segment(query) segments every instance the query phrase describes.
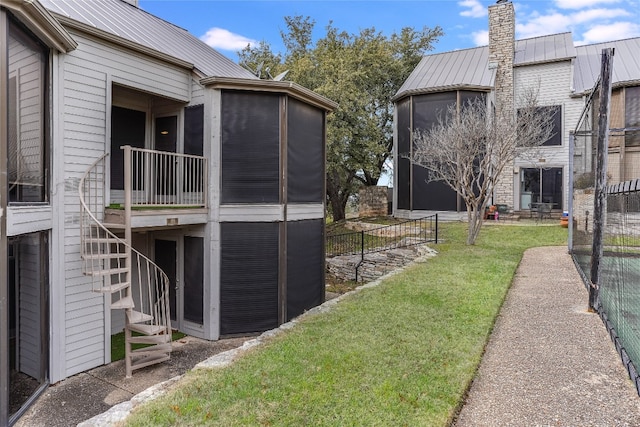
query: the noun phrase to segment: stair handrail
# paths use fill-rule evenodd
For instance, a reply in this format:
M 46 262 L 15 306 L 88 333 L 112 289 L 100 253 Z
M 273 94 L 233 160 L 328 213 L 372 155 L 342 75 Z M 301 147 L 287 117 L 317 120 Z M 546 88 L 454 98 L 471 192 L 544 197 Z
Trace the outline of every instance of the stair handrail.
M 80 216 L 81 240 L 81 253 L 84 255 L 86 248 L 85 240 L 86 238 L 84 231 L 86 224 L 83 222 L 88 219 L 98 226 L 105 235 L 116 241 L 121 245 L 130 249 L 137 259 L 138 282 L 140 301 L 141 305 L 144 302 L 142 296 L 142 285 L 141 280 L 143 272 L 139 261 L 141 260 L 153 269 L 159 275 L 161 284 L 160 289 L 156 289 L 156 294 L 155 303 L 152 298 L 147 298 L 148 305 L 149 310 L 139 310 L 145 314 L 152 315 L 154 319 L 151 325 L 160 326 L 160 320 L 164 320 L 163 324 L 166 325 L 166 333 L 171 334 L 171 324 L 169 298 L 169 279 L 165 272 L 154 262 L 146 256 L 137 250 L 130 244 L 109 230 L 96 216 L 88 205 L 84 192 L 86 188 L 86 181 L 93 171 L 98 168 L 101 162 L 103 163 L 102 169 L 104 174 L 106 159 L 110 153 L 103 153 L 87 170 L 83 175 L 79 182 L 78 188 L 81 210 Z M 98 181 L 103 195 L 104 195 L 105 180 Z M 151 268 L 146 268 L 147 275 L 150 276 Z M 154 295 L 149 287 L 149 295 Z M 102 199 L 102 205 L 104 205 L 104 196 Z M 86 262 L 82 265 L 85 269 Z M 130 284 L 133 290 L 133 283 Z M 161 318 L 166 315 L 165 319 Z

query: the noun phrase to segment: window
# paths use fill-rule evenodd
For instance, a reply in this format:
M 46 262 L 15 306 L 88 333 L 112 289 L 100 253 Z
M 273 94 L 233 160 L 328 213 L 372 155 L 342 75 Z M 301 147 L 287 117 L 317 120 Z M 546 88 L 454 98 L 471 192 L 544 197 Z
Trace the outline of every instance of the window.
M 545 109 L 549 111 L 552 115 L 553 125 L 553 134 L 550 139 L 549 139 L 543 143 L 543 146 L 555 146 L 562 145 L 562 117 L 561 106 L 551 106 L 547 107 L 538 107 L 541 109 Z
M 544 146 L 557 146 L 562 145 L 562 111 L 561 106 L 552 106 L 534 107 L 536 112 L 543 114 L 549 115 L 553 122 L 552 135 L 549 139 L 542 144 Z M 522 109 L 518 109 L 518 118 L 520 126 L 524 124 L 522 117 L 526 112 L 522 112 Z
M 8 105 L 7 109 L 8 127 L 8 198 L 10 203 L 40 203 L 48 201 L 48 148 L 47 127 L 48 107 L 47 102 L 48 84 L 47 79 L 48 49 L 18 24 L 10 20 L 8 35 Z
M 625 89 L 625 128 L 640 128 L 640 86 L 630 87 Z M 625 146 L 640 146 L 640 130 L 625 131 Z

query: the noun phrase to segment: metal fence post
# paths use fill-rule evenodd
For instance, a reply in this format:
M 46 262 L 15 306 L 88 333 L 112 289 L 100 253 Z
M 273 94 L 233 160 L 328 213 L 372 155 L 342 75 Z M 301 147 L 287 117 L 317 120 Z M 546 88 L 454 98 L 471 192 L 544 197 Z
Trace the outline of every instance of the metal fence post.
M 438 241 L 438 226 L 439 222 L 438 219 L 438 215 L 436 212 L 435 217 L 435 242 L 437 245 Z

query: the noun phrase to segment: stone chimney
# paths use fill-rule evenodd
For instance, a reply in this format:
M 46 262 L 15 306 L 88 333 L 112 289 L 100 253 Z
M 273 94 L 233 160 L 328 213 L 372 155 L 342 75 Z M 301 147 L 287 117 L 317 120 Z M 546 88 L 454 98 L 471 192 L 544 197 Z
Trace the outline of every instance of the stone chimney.
M 507 108 L 507 111 L 513 111 L 514 105 L 514 89 L 513 66 L 515 47 L 515 13 L 513 4 L 507 0 L 498 0 L 496 4 L 489 6 L 488 12 L 489 18 L 489 68 L 496 68 L 495 84 L 495 100 L 497 109 Z
M 496 114 L 515 114 L 514 107 L 514 81 L 513 66 L 515 51 L 515 13 L 513 4 L 507 0 L 498 0 L 496 4 L 489 6 L 488 12 L 489 18 L 489 68 L 496 71 L 494 83 Z M 494 203 L 505 204 L 515 207 L 514 202 L 514 176 L 510 167 L 505 167 L 496 182 L 493 197 Z

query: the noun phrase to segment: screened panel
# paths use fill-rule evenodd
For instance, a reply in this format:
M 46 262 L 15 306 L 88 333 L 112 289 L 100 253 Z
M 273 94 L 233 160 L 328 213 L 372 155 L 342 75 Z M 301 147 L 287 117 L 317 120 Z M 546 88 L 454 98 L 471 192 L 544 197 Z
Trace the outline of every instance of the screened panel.
M 200 105 L 191 106 L 184 108 L 184 153 L 186 154 L 202 156 L 203 154 L 204 117 L 204 107 L 201 103 Z
M 271 94 L 229 91 L 223 91 L 222 96 L 222 185 L 221 204 L 238 203 L 278 203 L 280 199 L 279 164 L 280 137 L 279 108 L 280 96 Z
M 324 111 L 289 97 L 288 103 L 287 146 L 287 196 L 288 202 L 309 202 L 322 203 L 324 198 Z
M 199 324 L 203 324 L 203 289 L 204 275 L 203 271 L 204 261 L 204 239 L 201 237 L 184 236 L 184 278 L 183 289 L 184 293 L 183 298 L 183 319 Z
M 545 146 L 556 146 L 562 144 L 562 108 L 558 105 L 559 106 L 540 107 L 538 108 L 548 110 L 553 112 L 553 134 L 550 139 L 549 139 L 542 144 Z
M 485 92 L 463 91 L 459 91 L 460 104 L 463 109 L 471 103 L 481 102 L 485 102 L 486 96 Z
M 7 173 L 8 183 L 8 202 L 37 203 L 47 201 L 48 164 L 47 109 L 48 80 L 47 76 L 48 50 L 40 44 L 38 40 L 9 20 L 8 43 L 8 111 L 2 113 L 7 115 L 8 145 Z
M 8 246 L 8 285 L 10 298 L 8 302 L 9 336 L 9 415 L 19 411 L 21 407 L 27 403 L 29 398 L 48 382 L 48 362 L 49 358 L 48 295 L 49 280 L 48 275 L 48 232 L 40 232 L 10 238 Z M 6 351 L 3 346 L 2 351 Z
M 630 128 L 640 128 L 640 86 L 630 87 L 625 89 L 625 127 Z M 625 146 L 640 146 L 640 130 L 633 131 L 625 131 Z
M 305 311 L 322 303 L 324 299 L 324 257 L 323 248 L 324 234 L 323 219 L 287 222 L 287 321 L 301 314 Z
M 442 181 L 428 181 L 429 171 L 419 165 L 414 165 L 413 172 L 413 209 L 418 210 L 436 210 L 457 211 L 458 207 L 457 201 L 458 199 L 457 193 Z
M 225 335 L 266 331 L 278 326 L 278 295 L 279 223 L 221 223 L 221 247 L 220 334 Z
M 448 107 L 456 103 L 457 99 L 457 92 L 444 92 L 439 93 L 415 96 L 413 98 L 413 127 L 415 131 L 421 129 L 426 130 L 430 129 L 437 123 L 439 118 L 445 119 L 447 114 Z
M 458 211 L 458 197 L 455 191 L 441 181 L 429 181 L 429 172 L 424 168 L 414 165 L 413 172 L 413 178 L 412 209 L 419 210 L 437 210 Z M 445 120 L 449 106 L 455 104 L 457 99 L 457 92 L 445 92 L 423 95 L 413 97 L 414 101 L 413 110 L 413 130 L 428 130 L 438 123 L 439 118 Z
M 406 157 L 411 155 L 410 149 L 411 145 L 411 103 L 411 98 L 407 98 L 396 104 L 397 114 L 397 163 L 398 167 L 397 176 L 397 209 L 410 209 L 410 192 L 411 161 Z

